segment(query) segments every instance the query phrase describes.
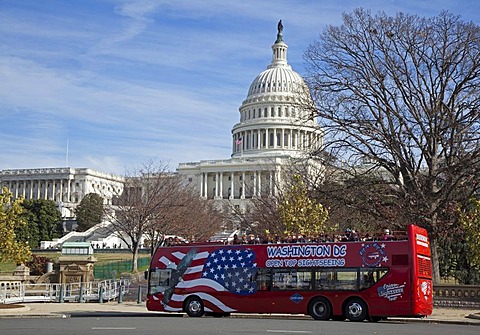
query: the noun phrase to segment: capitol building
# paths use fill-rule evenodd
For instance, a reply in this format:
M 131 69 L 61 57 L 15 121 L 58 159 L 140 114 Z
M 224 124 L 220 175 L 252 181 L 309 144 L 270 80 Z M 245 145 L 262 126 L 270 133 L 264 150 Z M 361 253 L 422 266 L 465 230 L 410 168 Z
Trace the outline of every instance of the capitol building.
M 123 177 L 94 170 L 85 168 L 33 168 L 31 169 L 22 169 L 0 170 L 0 188 L 5 187 L 9 189 L 15 199 L 21 197 L 27 199 L 40 199 L 51 200 L 55 202 L 60 212 L 65 225 L 65 230 L 70 230 L 75 217 L 75 208 L 81 201 L 86 194 L 93 193 L 99 194 L 104 200 L 105 205 L 112 204 L 112 199 L 123 192 L 124 182 Z
M 272 63 L 252 81 L 246 97 L 239 109 L 239 122 L 233 126 L 231 142 L 232 150 L 231 158 L 223 160 L 209 160 L 180 164 L 177 171 L 187 180 L 192 183 L 202 198 L 216 200 L 225 209 L 230 206 L 242 213 L 248 211 L 249 198 L 274 196 L 278 187 L 282 185 L 282 174 L 286 168 L 296 164 L 309 167 L 316 173 L 319 167 L 309 157 L 310 153 L 317 150 L 322 146 L 323 132 L 314 118 L 310 108 L 313 104 L 308 88 L 301 76 L 291 68 L 287 61 L 287 45 L 283 39 L 283 28 L 281 20 L 278 25 L 277 37 L 272 47 Z
M 265 70 L 254 79 L 249 88 L 245 99 L 239 108 L 239 122 L 233 125 L 231 141 L 232 153 L 230 158 L 221 160 L 204 160 L 197 162 L 180 163 L 176 172 L 184 178 L 185 182 L 193 186 L 201 198 L 215 201 L 218 207 L 225 211 L 231 209 L 244 213 L 248 210 L 249 203 L 253 198 L 274 196 L 281 185 L 283 173 L 293 165 L 309 166 L 316 174 L 319 166 L 309 158 L 310 153 L 322 148 L 323 132 L 314 118 L 310 108 L 313 104 L 306 84 L 301 76 L 291 68 L 287 61 L 287 45 L 283 39 L 283 27 L 280 20 L 275 42 L 272 46 L 272 60 Z M 73 220 L 75 208 L 87 193 L 96 193 L 102 196 L 107 204 L 111 204 L 113 197 L 122 193 L 124 182 L 124 177 L 87 169 L 63 168 L 45 168 L 43 169 L 26 169 L 0 170 L 0 187 L 6 186 L 12 193 L 14 197 L 24 197 L 28 199 L 48 199 L 56 202 L 64 220 Z

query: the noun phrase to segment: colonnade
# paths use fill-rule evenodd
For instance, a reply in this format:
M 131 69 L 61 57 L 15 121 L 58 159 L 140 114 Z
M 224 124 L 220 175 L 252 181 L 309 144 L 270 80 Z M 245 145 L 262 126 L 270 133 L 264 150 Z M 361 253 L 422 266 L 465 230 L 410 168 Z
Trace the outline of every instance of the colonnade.
M 204 198 L 213 199 L 243 199 L 255 197 L 270 196 L 275 195 L 276 191 L 276 185 L 279 181 L 280 175 L 279 171 L 269 170 L 250 170 L 248 171 L 230 171 L 202 172 L 200 175 L 200 196 Z
M 272 149 L 279 149 L 302 150 L 319 148 L 321 145 L 322 136 L 318 133 L 305 130 L 292 129 L 286 128 L 265 128 L 261 129 L 249 130 L 236 133 L 233 137 L 233 152 L 236 153 L 249 150 Z
M 27 199 L 41 199 L 66 202 L 78 202 L 80 198 L 78 192 L 82 191 L 78 183 L 75 183 L 73 179 L 24 179 L 26 180 L 4 181 L 1 185 L 8 188 L 15 198 L 23 197 Z

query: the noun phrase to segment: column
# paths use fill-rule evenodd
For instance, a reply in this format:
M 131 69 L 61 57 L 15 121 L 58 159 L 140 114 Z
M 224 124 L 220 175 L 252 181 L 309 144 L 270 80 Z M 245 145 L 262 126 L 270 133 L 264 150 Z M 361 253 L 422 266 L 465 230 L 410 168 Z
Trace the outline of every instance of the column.
M 68 203 L 71 202 L 71 183 L 70 185 L 71 181 L 69 177 L 68 176 L 67 183 L 67 201 Z
M 273 194 L 273 175 L 274 171 L 270 171 L 269 176 L 269 195 L 272 196 Z
M 223 172 L 220 172 L 219 189 L 219 196 L 222 200 L 223 198 Z
M 276 148 L 277 148 L 277 130 L 275 127 L 273 130 L 273 139 L 274 139 L 273 143 L 273 147 Z
M 63 180 L 61 179 L 59 180 L 60 184 L 60 198 L 59 200 L 62 204 L 63 202 Z
M 260 149 L 261 145 L 261 131 L 259 128 L 257 131 L 257 149 Z
M 231 172 L 230 185 L 231 190 L 229 199 L 234 199 L 235 192 L 234 183 L 234 172 Z
M 56 180 L 54 178 L 52 181 L 52 196 L 51 200 L 56 201 L 55 192 L 55 184 Z
M 215 174 L 215 191 L 214 198 L 218 198 L 219 188 L 219 176 L 217 171 Z
M 258 171 L 258 196 L 261 197 L 262 186 L 261 177 L 261 171 Z
M 245 172 L 242 172 L 242 188 L 241 197 L 239 198 L 244 199 L 245 199 Z
M 207 198 L 208 198 L 208 174 L 209 173 L 205 172 L 204 183 L 204 197 Z
M 253 196 L 256 197 L 257 195 L 257 171 L 252 171 L 254 172 L 253 187 Z
M 266 142 L 265 140 L 265 148 L 268 149 L 269 147 L 269 133 L 267 127 L 265 130 L 265 136 L 266 134 L 265 138 Z

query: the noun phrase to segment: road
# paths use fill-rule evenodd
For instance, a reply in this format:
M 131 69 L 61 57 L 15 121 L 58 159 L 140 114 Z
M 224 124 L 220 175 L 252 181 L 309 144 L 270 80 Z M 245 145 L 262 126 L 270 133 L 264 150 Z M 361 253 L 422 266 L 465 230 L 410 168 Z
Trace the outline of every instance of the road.
M 132 316 L 118 317 L 99 317 L 85 316 L 87 317 L 47 318 L 8 318 L 0 320 L 0 334 L 5 335 L 78 335 L 82 334 L 103 335 L 127 335 L 166 334 L 172 335 L 233 334 L 262 334 L 266 335 L 279 334 L 359 335 L 380 335 L 384 334 L 407 335 L 413 334 L 420 335 L 441 335 L 446 334 L 479 335 L 480 328 L 475 326 L 444 324 L 437 324 L 422 322 L 403 323 L 386 321 L 377 323 L 366 322 L 356 323 L 346 321 L 342 322 L 286 319 L 222 318 L 206 318 L 160 317 L 156 316 L 146 317 Z

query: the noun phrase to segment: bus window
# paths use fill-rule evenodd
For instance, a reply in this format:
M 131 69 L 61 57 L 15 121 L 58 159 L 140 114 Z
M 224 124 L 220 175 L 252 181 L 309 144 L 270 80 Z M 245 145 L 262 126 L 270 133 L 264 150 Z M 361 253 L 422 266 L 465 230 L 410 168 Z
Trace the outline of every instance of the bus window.
M 257 290 L 260 291 L 267 291 L 271 289 L 271 273 L 269 269 L 258 269 L 257 272 L 256 278 L 257 286 Z
M 315 276 L 315 288 L 318 290 L 357 290 L 357 277 L 358 279 L 357 269 L 321 269 L 316 271 Z
M 273 289 L 280 290 L 311 290 L 311 284 L 312 274 L 311 270 L 302 270 L 292 269 L 288 270 L 280 269 L 274 269 L 273 272 Z
M 169 287 L 171 275 L 171 270 L 169 269 L 159 269 L 157 268 L 152 270 L 150 274 L 149 287 L 149 294 L 162 293 Z
M 366 289 L 370 287 L 381 279 L 388 271 L 388 269 L 384 268 L 380 268 L 376 269 L 364 269 L 360 270 L 360 290 Z
M 297 273 L 298 282 L 297 283 L 297 289 L 304 290 L 310 290 L 312 287 L 312 271 L 310 270 L 298 270 Z

